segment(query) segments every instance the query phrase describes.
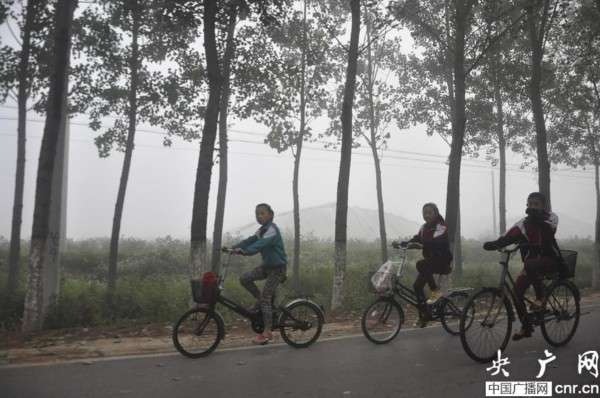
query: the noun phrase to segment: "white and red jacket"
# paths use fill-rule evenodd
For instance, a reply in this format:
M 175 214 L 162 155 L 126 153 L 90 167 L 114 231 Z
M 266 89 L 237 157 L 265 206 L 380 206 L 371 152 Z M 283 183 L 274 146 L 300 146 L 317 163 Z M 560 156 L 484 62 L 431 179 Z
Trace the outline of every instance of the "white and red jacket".
M 555 239 L 555 235 L 558 224 L 558 216 L 551 212 L 544 212 L 541 217 L 534 217 L 528 216 L 520 220 L 495 242 L 498 246 L 503 247 L 515 243 L 526 243 L 526 246 L 522 252 L 523 259 L 541 257 L 559 257 L 560 253 Z
M 452 259 L 452 255 L 449 247 L 449 243 L 447 227 L 442 217 L 439 217 L 436 222 L 429 224 L 423 224 L 418 233 L 408 242 L 417 242 L 423 245 L 423 258 L 440 257 L 446 258 L 451 261 Z

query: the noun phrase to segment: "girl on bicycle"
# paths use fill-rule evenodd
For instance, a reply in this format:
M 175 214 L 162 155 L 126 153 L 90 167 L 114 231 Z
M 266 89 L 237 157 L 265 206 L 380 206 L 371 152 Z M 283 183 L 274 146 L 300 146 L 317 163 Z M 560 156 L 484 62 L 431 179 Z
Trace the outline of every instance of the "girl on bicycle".
M 453 258 L 450 250 L 447 227 L 443 218 L 440 214 L 437 205 L 433 203 L 426 203 L 422 210 L 424 223 L 417 234 L 411 240 L 399 243 L 395 242 L 391 243 L 395 247 L 406 247 L 410 245 L 418 246 L 419 243 L 422 247 L 423 259 L 418 261 L 416 265 L 418 275 L 413 285 L 417 298 L 420 304 L 419 309 L 419 318 L 415 324 L 416 326 L 425 327 L 429 317 L 425 302 L 424 286 L 427 284 L 432 292 L 426 304 L 433 304 L 443 296 L 441 290 L 436 284 L 433 274 L 449 274 L 451 271 L 451 263 Z
M 252 255 L 260 253 L 262 257 L 262 264 L 241 276 L 240 282 L 257 300 L 254 310 L 262 309 L 264 323 L 264 332 L 256 336 L 252 343 L 262 345 L 267 344 L 272 338 L 272 300 L 279 284 L 285 280 L 286 276 L 287 259 L 281 234 L 277 225 L 273 222 L 274 212 L 268 204 L 262 203 L 256 206 L 255 215 L 260 227 L 255 234 L 233 246 L 234 253 L 245 255 Z M 266 280 L 262 294 L 254 282 L 258 280 Z
M 544 296 L 542 281 L 542 275 L 559 271 L 560 253 L 555 238 L 558 222 L 557 215 L 547 210 L 545 196 L 538 192 L 533 192 L 528 196 L 526 212 L 527 216 L 518 222 L 501 237 L 494 241 L 484 243 L 484 250 L 496 250 L 514 243 L 527 244 L 520 250 L 524 263 L 524 268 L 515 281 L 515 291 L 517 298 L 515 305 L 521 320 L 522 326 L 521 330 L 513 335 L 513 340 L 517 341 L 526 337 L 530 337 L 534 329 L 527 315 L 524 299 L 524 295 L 529 286 L 533 285 L 535 291 L 536 299 L 531 308 L 537 310 L 542 308 Z

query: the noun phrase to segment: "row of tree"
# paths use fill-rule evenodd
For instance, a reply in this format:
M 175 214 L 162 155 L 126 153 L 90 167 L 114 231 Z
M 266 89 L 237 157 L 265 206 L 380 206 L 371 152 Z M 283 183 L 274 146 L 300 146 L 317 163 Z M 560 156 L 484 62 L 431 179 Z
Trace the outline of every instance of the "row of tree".
M 0 7 L 0 22 L 18 21 L 21 33 L 16 46 L 1 46 L 0 99 L 12 98 L 18 105 L 18 150 L 8 288 L 13 293 L 18 283 L 25 158 L 26 118 L 29 103 L 46 117 L 36 189 L 24 326 L 27 331 L 40 327 L 44 313 L 42 277 L 47 255 L 50 191 L 57 141 L 67 113 L 87 114 L 92 128 L 102 133 L 95 139 L 101 156 L 107 156 L 115 149 L 125 153 L 114 213 L 109 257 L 108 300 L 112 300 L 117 280 L 119 234 L 137 128 L 142 123 L 164 128 L 166 146 L 174 135 L 188 140 L 201 139 L 192 214 L 190 275 L 218 268 L 226 199 L 228 154 L 228 120 L 231 113 L 241 120 L 251 118 L 271 129 L 265 142 L 279 152 L 290 150 L 293 155 L 294 246 L 292 260 L 293 285 L 300 289 L 300 165 L 305 141 L 338 147 L 341 152 L 335 226 L 335 270 L 332 309 L 342 304 L 347 241 L 346 230 L 352 148 L 366 144 L 374 159 L 382 260 L 387 257 L 380 151 L 385 149 L 392 130 L 424 123 L 428 134 L 439 134 L 449 145 L 446 217 L 454 247 L 456 272 L 461 273 L 460 238 L 460 174 L 462 157 L 485 155 L 500 168 L 499 211 L 501 232 L 506 229 L 506 153 L 509 148 L 520 154 L 538 170 L 539 188 L 550 199 L 550 165 L 595 166 L 597 210 L 600 204 L 598 141 L 600 120 L 600 1 L 522 0 L 477 1 L 473 0 L 392 1 L 228 0 L 183 1 L 165 0 L 97 0 L 76 13 L 77 0 L 31 0 L 21 9 L 7 1 Z M 215 153 L 220 168 L 211 261 L 207 245 L 208 200 Z M 330 129 L 314 135 L 310 125 L 325 115 L 331 119 Z M 600 210 L 596 213 L 596 245 L 600 254 Z M 412 44 L 401 40 L 410 31 Z M 600 275 L 594 267 L 596 287 Z

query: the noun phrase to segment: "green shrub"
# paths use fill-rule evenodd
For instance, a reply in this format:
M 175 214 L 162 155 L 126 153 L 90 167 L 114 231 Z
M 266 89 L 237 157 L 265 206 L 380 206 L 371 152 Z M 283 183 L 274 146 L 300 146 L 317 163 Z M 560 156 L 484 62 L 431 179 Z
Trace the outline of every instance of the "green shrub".
M 106 288 L 108 239 L 92 239 L 80 241 L 69 241 L 62 259 L 62 276 L 60 298 L 49 308 L 45 326 L 51 328 L 104 325 L 118 323 L 157 322 L 173 322 L 190 306 L 191 298 L 188 276 L 189 243 L 168 238 L 151 241 L 122 238 L 119 260 L 119 278 L 111 312 L 106 303 Z M 348 245 L 348 262 L 345 277 L 342 311 L 360 312 L 374 298 L 369 289 L 369 273 L 375 271 L 381 263 L 378 242 L 351 241 Z M 302 242 L 301 263 L 301 295 L 308 296 L 329 310 L 331 300 L 333 276 L 333 243 L 309 237 Z M 500 274 L 499 253 L 482 251 L 480 241 L 463 240 L 464 265 L 462 277 L 452 276 L 453 286 L 479 287 L 498 284 Z M 0 238 L 0 329 L 11 329 L 18 326 L 23 310 L 27 258 L 24 249 L 22 257 L 20 288 L 9 300 L 5 291 L 7 269 L 5 259 L 8 254 L 8 243 Z M 239 283 L 239 276 L 260 263 L 260 257 L 233 257 L 225 287 L 225 296 L 245 306 L 252 306 L 254 299 Z M 579 251 L 575 282 L 581 288 L 589 287 L 594 259 L 591 240 L 571 240 L 561 242 L 561 247 Z M 421 253 L 411 251 L 402 281 L 410 288 L 416 275 L 415 264 Z M 278 290 L 278 300 L 285 300 L 297 295 L 291 288 L 291 266 L 288 270 L 289 280 Z M 517 256 L 511 263 L 511 272 L 515 278 L 523 265 Z M 237 315 L 223 309 L 223 314 L 227 321 L 237 318 Z M 230 245 L 233 241 L 230 237 L 226 244 Z M 288 250 L 293 246 L 287 241 Z M 394 260 L 394 251 L 389 253 Z

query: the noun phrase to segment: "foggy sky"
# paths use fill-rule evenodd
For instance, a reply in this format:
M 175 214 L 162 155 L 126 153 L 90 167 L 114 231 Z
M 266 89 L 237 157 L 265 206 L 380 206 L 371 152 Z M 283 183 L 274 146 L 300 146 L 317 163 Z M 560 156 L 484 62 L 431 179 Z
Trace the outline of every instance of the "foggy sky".
M 172 148 L 162 148 L 162 135 L 140 132 L 137 136 L 121 229 L 122 236 L 148 239 L 167 235 L 188 240 L 199 144 L 175 139 Z M 225 232 L 253 221 L 254 204 L 268 201 L 279 214 L 292 209 L 292 157 L 289 152 L 278 154 L 267 146 L 235 141 L 262 141 L 260 134 L 267 135 L 267 128 L 251 122 L 233 122 L 232 129 L 251 133 L 231 132 L 228 187 L 225 221 Z M 428 137 L 421 127 L 392 132 L 389 149 L 435 154 L 441 157 L 429 157 L 383 152 L 382 176 L 386 211 L 421 223 L 420 210 L 423 203 L 430 201 L 436 202 L 444 213 L 447 171 L 443 157 L 450 153 L 447 144 L 437 136 Z M 99 159 L 93 140 L 94 132 L 84 126 L 71 124 L 67 228 L 67 236 L 75 239 L 109 236 L 123 156 L 115 151 L 109 158 Z M 486 163 L 465 160 L 462 171 L 461 200 L 464 237 L 476 237 L 490 233 L 492 229 L 491 175 Z M 580 236 L 591 236 L 595 208 L 593 179 L 589 173 L 553 172 L 552 177 L 553 210 L 560 216 L 573 218 L 584 222 Z M 339 153 L 307 149 L 303 153 L 300 177 L 300 204 L 305 207 L 335 202 L 339 159 Z M 14 176 L 16 157 L 16 121 L 0 120 L 0 235 L 9 238 L 14 188 Z M 375 179 L 372 160 L 365 147 L 354 150 L 351 172 L 349 202 L 351 206 L 376 209 Z M 31 232 L 35 180 L 43 123 L 29 122 L 28 129 L 26 176 L 22 236 L 27 237 Z M 507 206 L 509 223 L 523 214 L 527 194 L 537 189 L 537 176 L 532 172 L 509 172 L 507 178 Z M 218 165 L 214 166 L 211 186 L 209 232 L 212 228 L 218 177 Z M 0 118 L 16 118 L 16 109 L 0 107 Z M 43 120 L 43 116 L 30 113 L 28 119 Z M 313 125 L 315 131 L 325 128 L 326 122 Z M 393 159 L 392 157 L 420 158 L 425 161 Z M 507 162 L 517 162 L 519 158 L 511 154 Z M 319 143 L 307 143 L 306 147 L 319 148 Z M 86 120 L 77 116 L 75 124 Z M 140 129 L 157 129 L 140 125 Z
M 163 148 L 161 135 L 138 131 L 121 227 L 121 235 L 148 239 L 168 235 L 188 240 L 189 235 L 195 176 L 200 142 L 188 143 L 176 138 L 172 148 Z M 267 146 L 240 142 L 235 140 L 262 142 L 268 131 L 267 127 L 248 121 L 232 120 L 230 136 L 229 178 L 224 228 L 228 232 L 253 221 L 255 203 L 269 202 L 279 214 L 292 209 L 292 174 L 293 160 L 290 151 L 278 154 Z M 433 201 L 445 212 L 447 168 L 444 162 L 449 153 L 449 146 L 438 136 L 428 137 L 421 126 L 401 131 L 392 128 L 388 149 L 426 153 L 432 156 L 384 152 L 382 156 L 382 174 L 385 210 L 420 223 L 422 203 Z M 75 239 L 109 236 L 123 158 L 123 153 L 114 152 L 107 158 L 101 159 L 93 142 L 94 132 L 87 127 L 72 123 L 69 160 L 67 236 Z M 462 234 L 467 237 L 478 237 L 492 232 L 492 201 L 489 163 L 464 159 L 461 175 Z M 580 236 L 592 236 L 595 213 L 594 188 L 591 172 L 552 172 L 552 208 L 561 218 L 568 217 L 575 226 L 581 224 Z M 318 143 L 307 143 L 303 152 L 300 174 L 300 207 L 314 206 L 335 202 L 340 153 L 310 149 L 323 147 Z M 9 237 L 12 214 L 17 141 L 15 120 L 1 120 L 5 118 L 17 119 L 16 104 L 9 102 L 4 106 L 0 105 L 0 236 Z M 372 157 L 364 146 L 353 152 L 350 181 L 349 205 L 377 209 Z M 28 129 L 26 173 L 22 233 L 24 239 L 31 234 L 35 181 L 43 123 L 29 122 Z M 523 216 L 527 193 L 537 190 L 537 176 L 532 171 L 522 172 L 509 171 L 507 175 L 507 219 L 509 223 Z M 211 238 L 219 166 L 215 164 L 211 186 L 209 232 Z M 311 125 L 315 135 L 327 128 L 328 120 L 322 119 Z M 6 28 L 0 27 L 1 42 L 9 44 L 12 40 Z M 519 157 L 509 152 L 507 162 L 520 163 Z M 44 120 L 44 116 L 29 112 L 28 119 Z M 74 123 L 87 123 L 85 116 L 76 116 Z M 410 44 L 410 34 L 402 35 L 403 43 Z M 138 129 L 159 130 L 154 127 L 140 125 Z M 496 170 L 496 195 L 498 175 Z

